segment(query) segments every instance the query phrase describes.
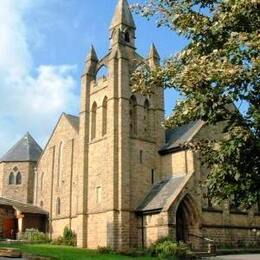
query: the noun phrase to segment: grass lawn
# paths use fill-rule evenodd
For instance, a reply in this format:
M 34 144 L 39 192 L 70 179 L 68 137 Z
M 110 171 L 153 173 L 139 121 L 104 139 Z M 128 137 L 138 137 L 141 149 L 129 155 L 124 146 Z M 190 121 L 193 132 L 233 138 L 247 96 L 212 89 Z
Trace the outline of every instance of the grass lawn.
M 86 260 L 90 259 L 105 260 L 129 260 L 134 259 L 143 260 L 156 259 L 149 257 L 129 257 L 120 255 L 112 254 L 105 254 L 103 255 L 93 250 L 84 249 L 80 249 L 72 247 L 62 246 L 57 246 L 46 244 L 0 244 L 0 247 L 17 248 L 21 249 L 23 253 L 31 254 L 36 256 L 40 256 L 53 257 L 53 259 L 76 260 Z

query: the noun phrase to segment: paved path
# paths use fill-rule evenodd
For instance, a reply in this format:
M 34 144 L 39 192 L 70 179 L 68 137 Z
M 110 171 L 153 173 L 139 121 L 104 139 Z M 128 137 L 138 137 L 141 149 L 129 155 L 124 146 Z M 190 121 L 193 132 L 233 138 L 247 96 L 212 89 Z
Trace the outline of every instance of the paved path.
M 249 254 L 251 255 L 247 254 L 249 255 L 233 255 L 223 256 L 219 256 L 215 258 L 209 258 L 212 260 L 260 260 L 260 254 Z

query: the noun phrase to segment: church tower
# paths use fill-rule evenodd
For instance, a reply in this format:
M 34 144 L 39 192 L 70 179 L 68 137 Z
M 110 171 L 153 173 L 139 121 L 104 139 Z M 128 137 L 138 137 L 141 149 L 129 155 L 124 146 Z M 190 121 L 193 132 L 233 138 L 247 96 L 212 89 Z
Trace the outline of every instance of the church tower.
M 136 53 L 135 38 L 136 27 L 127 0 L 119 0 L 110 28 L 110 48 L 108 54 L 99 60 L 93 46 L 88 54 L 82 78 L 79 140 L 78 195 L 77 229 L 78 246 L 92 248 L 100 246 L 109 246 L 118 250 L 123 250 L 140 244 L 138 236 L 138 228 L 139 224 L 134 211 L 155 182 L 160 181 L 160 157 L 158 153 L 159 148 L 164 142 L 164 130 L 160 126 L 163 120 L 164 110 L 163 90 L 157 90 L 154 96 L 147 97 L 132 93 L 130 83 L 131 74 L 141 62 L 146 62 L 151 66 L 159 65 L 160 57 L 153 44 L 147 60 Z M 107 74 L 99 77 L 100 71 L 106 70 Z

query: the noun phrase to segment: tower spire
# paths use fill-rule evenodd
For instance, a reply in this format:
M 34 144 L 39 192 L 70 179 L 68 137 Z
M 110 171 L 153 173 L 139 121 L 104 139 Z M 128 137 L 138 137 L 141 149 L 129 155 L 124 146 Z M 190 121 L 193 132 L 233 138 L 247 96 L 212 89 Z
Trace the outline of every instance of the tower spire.
M 93 45 L 91 45 L 91 47 L 86 59 L 83 74 L 88 74 L 92 76 L 95 76 L 96 72 L 96 67 L 98 62 L 98 58 L 95 50 Z
M 118 3 L 112 21 L 110 28 L 110 33 L 111 47 L 120 45 L 127 46 L 132 48 L 135 49 L 135 34 L 136 26 L 127 0 L 118 0 Z
M 89 52 L 90 53 L 88 53 L 86 61 L 98 61 L 97 55 L 95 49 L 93 45 L 92 44 Z
M 112 29 L 119 25 L 125 25 L 134 29 L 136 29 L 135 23 L 133 17 L 127 0 L 119 0 L 114 14 L 110 28 L 111 29 Z
M 160 62 L 160 56 L 154 44 L 155 43 L 153 43 L 150 48 L 149 59 L 149 63 L 151 67 L 154 66 L 158 65 Z

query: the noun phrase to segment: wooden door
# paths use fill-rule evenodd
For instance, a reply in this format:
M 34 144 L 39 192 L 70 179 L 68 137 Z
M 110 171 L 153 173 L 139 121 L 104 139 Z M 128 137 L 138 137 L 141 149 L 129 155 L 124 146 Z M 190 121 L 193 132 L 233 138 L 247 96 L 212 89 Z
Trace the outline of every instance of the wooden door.
M 14 239 L 16 238 L 17 228 L 17 220 L 14 218 L 6 218 L 5 220 L 4 218 L 3 225 L 3 238 L 10 239 Z

